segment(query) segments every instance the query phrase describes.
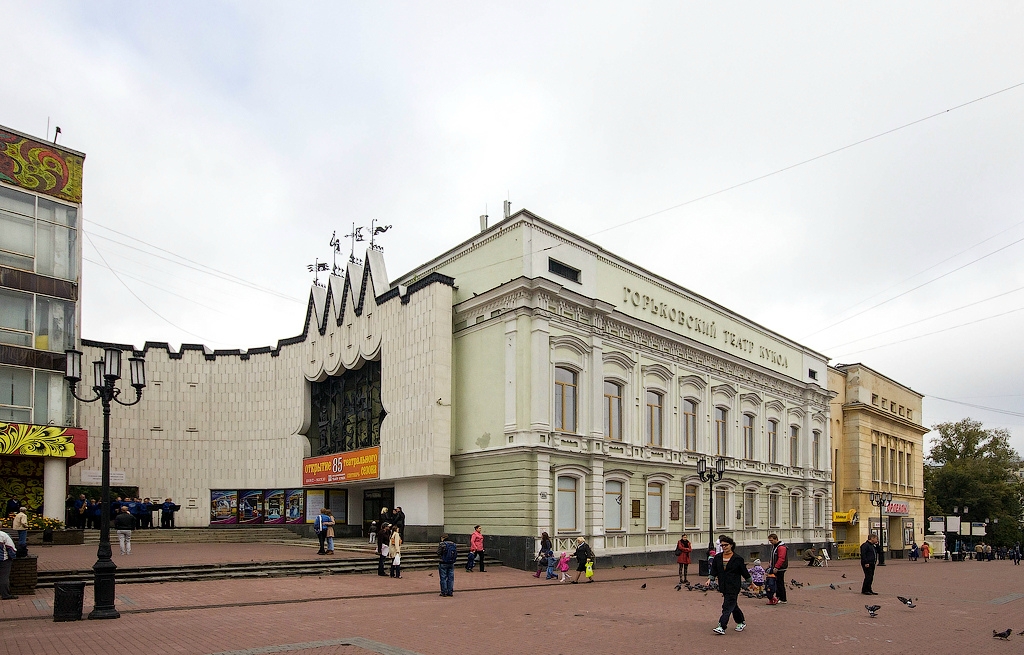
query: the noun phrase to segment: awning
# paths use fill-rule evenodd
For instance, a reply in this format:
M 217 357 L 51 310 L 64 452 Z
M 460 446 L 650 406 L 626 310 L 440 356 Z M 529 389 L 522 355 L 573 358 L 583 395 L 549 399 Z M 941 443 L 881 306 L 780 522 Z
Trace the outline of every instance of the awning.
M 845 512 L 833 512 L 832 523 L 847 523 L 854 525 L 858 522 L 857 510 L 853 509 Z

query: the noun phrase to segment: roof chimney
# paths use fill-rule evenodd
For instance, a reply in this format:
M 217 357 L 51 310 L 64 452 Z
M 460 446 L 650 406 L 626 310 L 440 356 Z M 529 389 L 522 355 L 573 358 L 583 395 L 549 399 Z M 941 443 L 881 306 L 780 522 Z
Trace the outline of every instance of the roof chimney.
M 480 231 L 482 232 L 486 230 L 488 226 L 488 216 L 489 215 L 485 214 L 480 216 Z

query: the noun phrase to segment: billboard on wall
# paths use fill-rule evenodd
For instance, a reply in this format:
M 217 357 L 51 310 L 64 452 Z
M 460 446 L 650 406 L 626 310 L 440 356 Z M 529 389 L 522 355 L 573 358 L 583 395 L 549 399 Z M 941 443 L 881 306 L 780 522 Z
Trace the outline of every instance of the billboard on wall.
M 246 490 L 239 492 L 238 501 L 238 522 L 241 524 L 251 524 L 262 523 L 264 514 L 263 505 L 263 490 Z
M 58 426 L 0 422 L 0 455 L 9 455 L 66 458 L 80 460 L 88 458 L 88 434 L 86 430 Z
M 277 524 L 284 523 L 286 518 L 285 493 L 283 489 L 266 490 L 263 501 L 265 514 L 264 517 L 264 523 L 269 524 Z
M 305 491 L 301 489 L 285 490 L 286 523 L 293 524 L 300 524 L 305 522 Z
M 303 459 L 303 486 L 311 486 L 365 480 L 379 479 L 379 463 L 380 447 L 372 447 L 348 452 L 307 458 Z
M 211 515 L 210 520 L 211 524 L 233 524 L 237 523 L 237 491 L 233 490 L 213 490 L 211 493 Z

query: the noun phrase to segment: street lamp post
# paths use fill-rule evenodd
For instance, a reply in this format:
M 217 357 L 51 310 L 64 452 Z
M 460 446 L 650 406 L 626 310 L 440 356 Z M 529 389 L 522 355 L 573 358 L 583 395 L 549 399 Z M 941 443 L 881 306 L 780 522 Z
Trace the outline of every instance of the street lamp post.
M 709 469 L 705 457 L 698 461 L 697 470 L 700 481 L 709 483 L 709 543 L 708 558 L 709 562 L 714 557 L 716 549 L 714 542 L 714 483 L 723 479 L 725 470 L 725 458 L 719 457 L 715 462 L 715 469 Z
M 880 545 L 883 535 L 883 508 L 887 506 L 892 500 L 893 496 L 892 492 L 871 492 L 869 495 L 870 502 L 879 507 L 879 515 L 880 519 L 879 524 L 879 533 Z M 885 556 L 884 545 L 879 548 L 878 566 L 885 566 Z M 884 534 L 888 542 L 888 530 Z
M 72 395 L 81 402 L 101 401 L 103 409 L 102 475 L 100 538 L 97 554 L 97 560 L 93 567 L 94 575 L 94 608 L 88 619 L 112 619 L 121 616 L 115 607 L 115 576 L 116 566 L 111 559 L 112 555 L 109 530 L 110 486 L 110 450 L 109 431 L 111 401 L 126 406 L 134 405 L 141 400 L 142 390 L 146 385 L 144 359 L 140 357 L 129 357 L 130 383 L 136 392 L 136 398 L 130 402 L 124 402 L 119 399 L 121 391 L 115 384 L 121 377 L 121 349 L 114 347 L 107 347 L 104 354 L 104 359 L 93 363 L 94 377 L 93 398 L 83 398 L 76 393 L 77 384 L 82 378 L 81 362 L 82 352 L 75 350 L 66 350 L 66 375 Z

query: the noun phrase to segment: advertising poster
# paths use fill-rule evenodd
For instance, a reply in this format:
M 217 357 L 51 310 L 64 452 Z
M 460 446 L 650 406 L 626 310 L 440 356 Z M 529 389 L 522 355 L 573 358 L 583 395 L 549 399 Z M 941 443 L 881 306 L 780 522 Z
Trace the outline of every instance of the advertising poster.
M 306 490 L 306 519 L 306 523 L 313 523 L 315 518 L 324 506 L 325 500 L 325 491 L 321 490 Z
M 238 501 L 238 523 L 243 524 L 253 524 L 262 523 L 264 514 L 263 509 L 263 490 L 246 490 L 239 492 Z
M 292 524 L 300 524 L 305 522 L 305 497 L 303 489 L 292 489 L 285 491 L 285 504 L 287 513 L 285 522 Z
M 263 522 L 267 524 L 285 523 L 286 517 L 285 494 L 283 489 L 267 490 L 264 495 L 264 506 L 265 514 Z
M 371 447 L 363 449 L 344 453 L 307 458 L 303 459 L 303 486 L 319 485 L 364 480 L 379 479 L 379 463 L 380 447 Z
M 211 490 L 211 514 L 210 518 L 211 524 L 233 524 L 237 523 L 237 491 L 233 490 Z

